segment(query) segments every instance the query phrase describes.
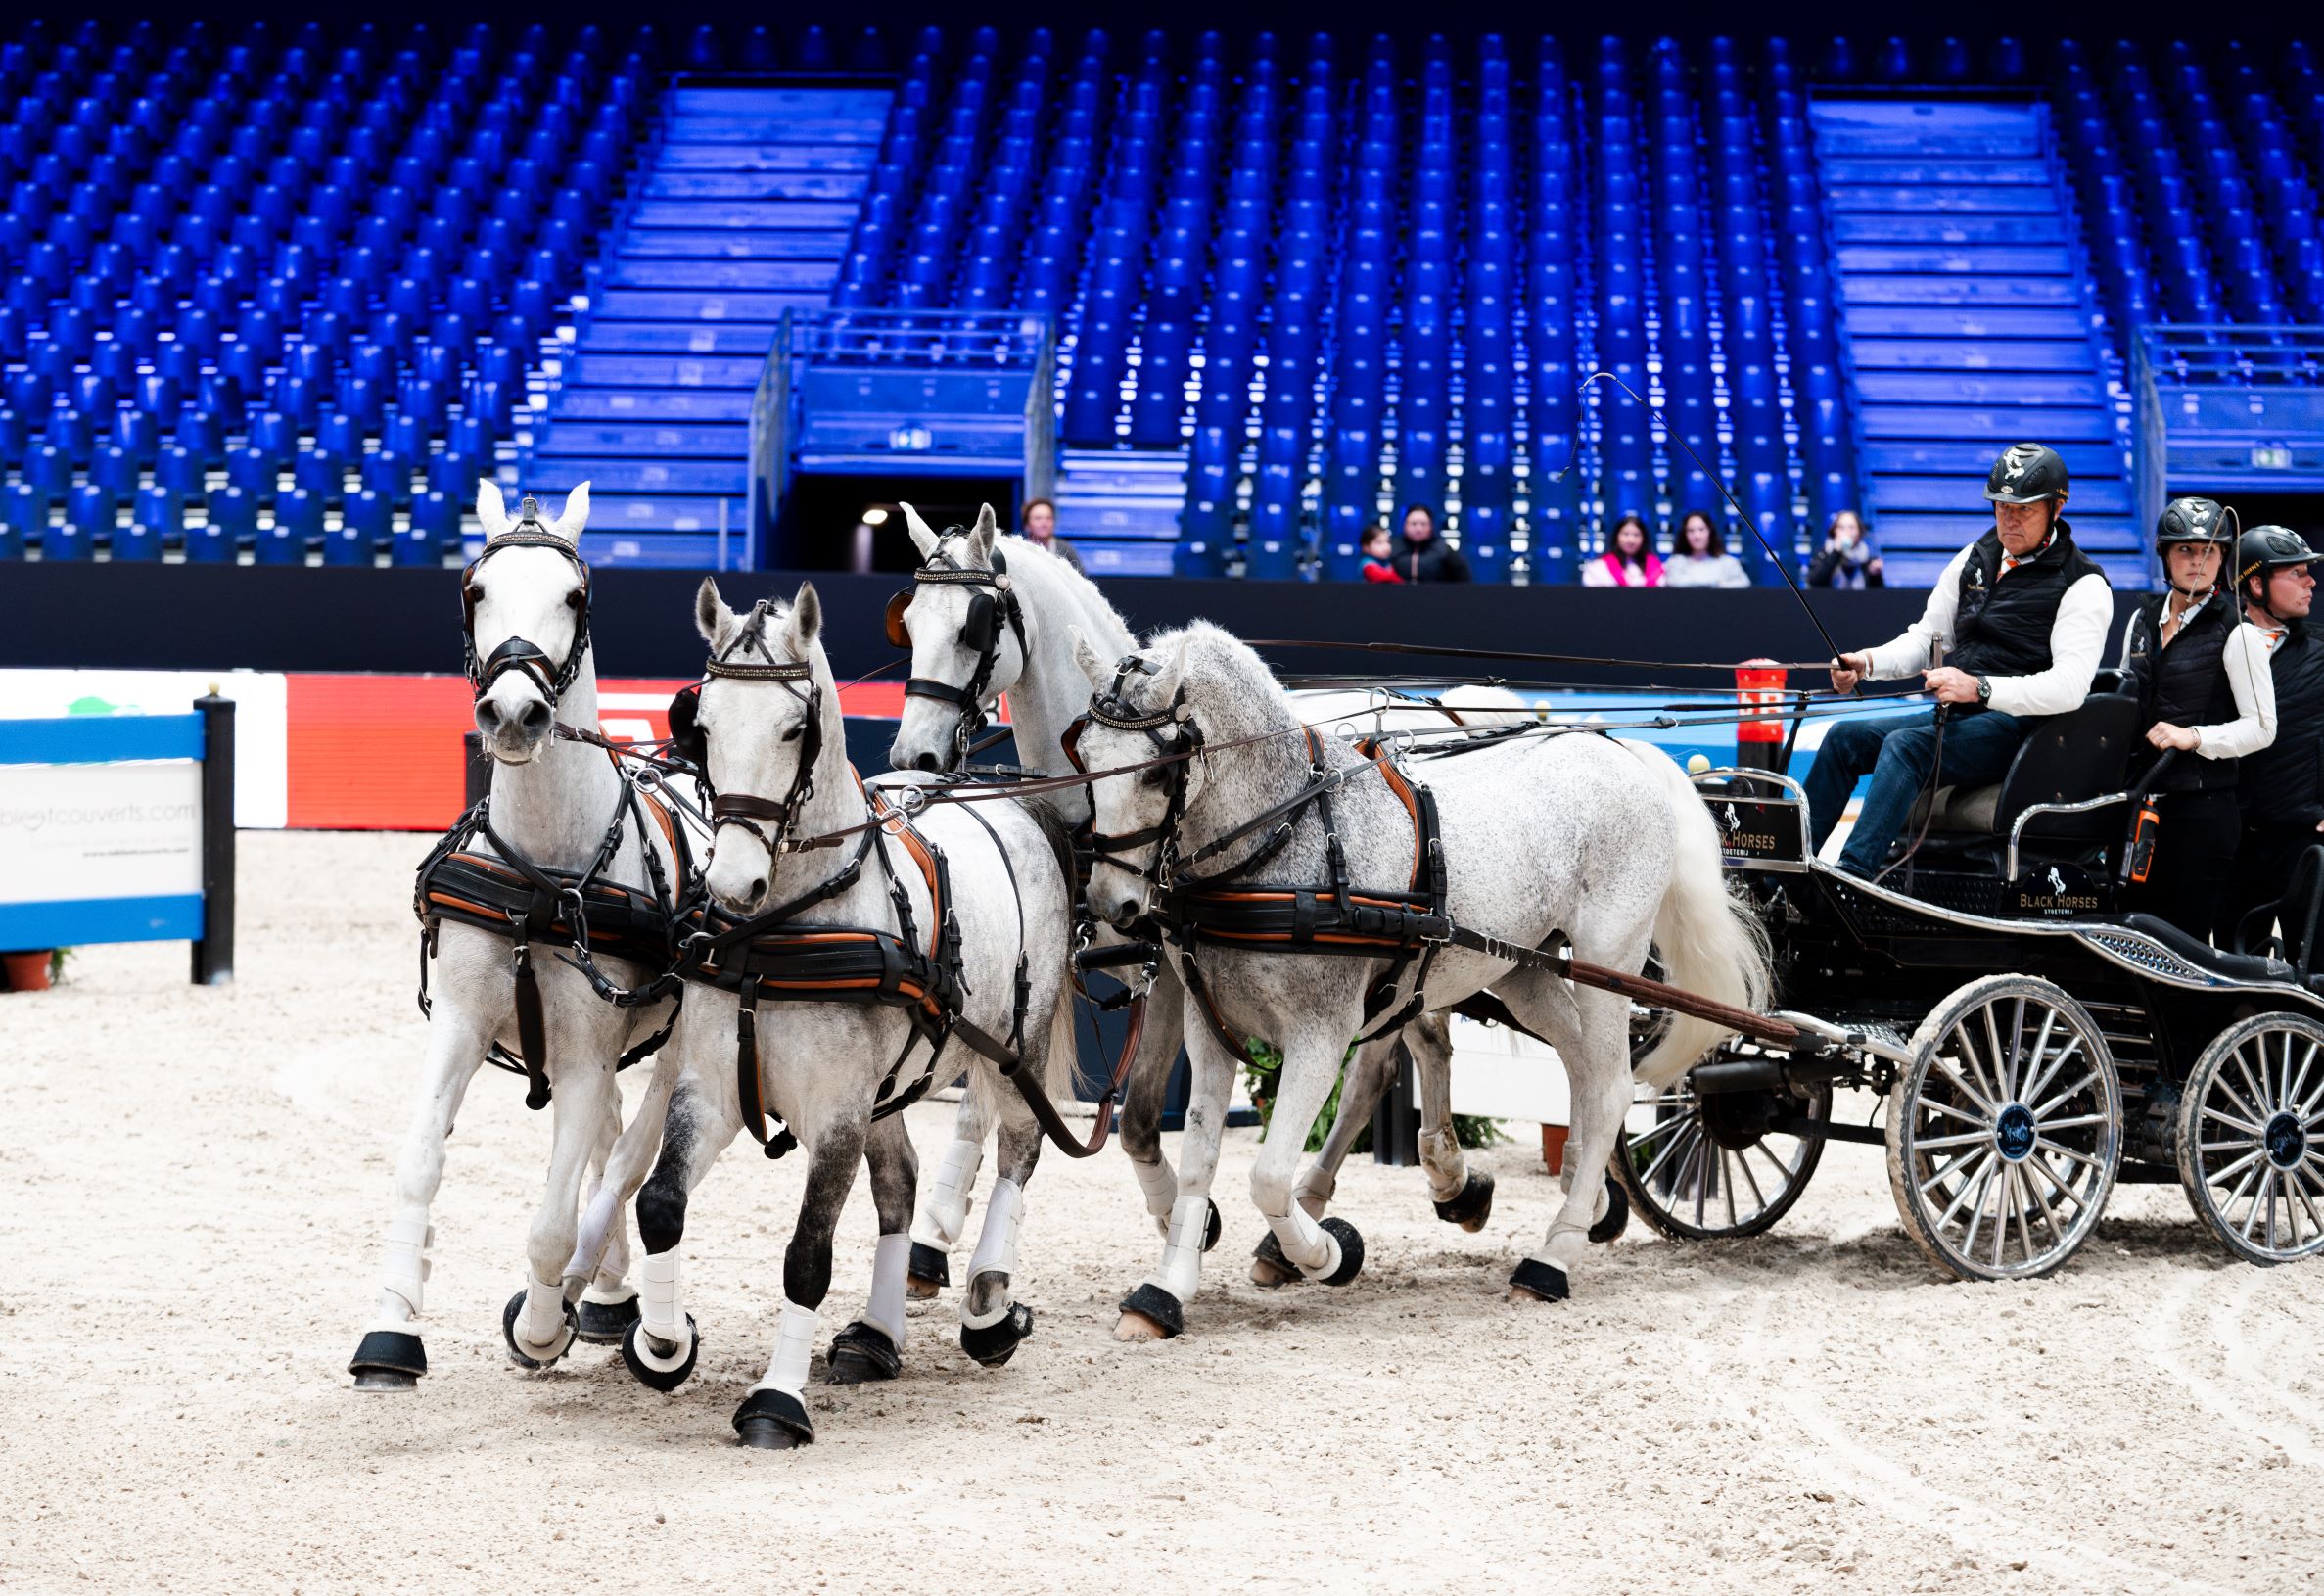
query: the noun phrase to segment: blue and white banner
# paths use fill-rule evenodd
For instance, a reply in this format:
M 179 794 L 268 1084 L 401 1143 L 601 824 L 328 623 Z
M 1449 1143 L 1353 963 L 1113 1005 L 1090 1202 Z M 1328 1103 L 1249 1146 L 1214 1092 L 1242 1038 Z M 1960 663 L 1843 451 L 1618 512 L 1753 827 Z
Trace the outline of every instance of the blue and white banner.
M 76 717 L 0 723 L 0 949 L 36 949 L 94 942 L 203 937 L 201 768 L 205 737 L 201 716 Z

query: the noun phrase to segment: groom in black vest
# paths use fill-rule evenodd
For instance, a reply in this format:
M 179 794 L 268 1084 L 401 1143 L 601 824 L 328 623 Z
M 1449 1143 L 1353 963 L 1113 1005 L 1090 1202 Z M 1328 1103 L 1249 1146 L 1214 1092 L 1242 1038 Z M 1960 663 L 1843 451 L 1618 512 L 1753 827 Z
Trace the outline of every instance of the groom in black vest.
M 1839 866 L 1854 875 L 1877 878 L 1922 789 L 1938 784 L 1976 786 L 2001 780 L 2035 719 L 2073 710 L 2087 696 L 2114 612 L 2104 572 L 2076 547 L 2061 511 L 2069 491 L 2065 461 L 2045 445 L 2020 444 L 2005 451 L 1990 471 L 1984 497 L 1995 505 L 1996 525 L 1950 562 L 1931 589 L 1924 616 L 1900 636 L 1877 648 L 1842 655 L 1830 666 L 1835 689 L 1849 692 L 1859 681 L 1920 675 L 1940 707 L 1836 723 L 1824 739 L 1805 784 L 1814 845 L 1820 850 L 1836 825 L 1859 777 L 1873 777 Z M 1938 759 L 1940 712 L 1942 768 L 1931 775 Z

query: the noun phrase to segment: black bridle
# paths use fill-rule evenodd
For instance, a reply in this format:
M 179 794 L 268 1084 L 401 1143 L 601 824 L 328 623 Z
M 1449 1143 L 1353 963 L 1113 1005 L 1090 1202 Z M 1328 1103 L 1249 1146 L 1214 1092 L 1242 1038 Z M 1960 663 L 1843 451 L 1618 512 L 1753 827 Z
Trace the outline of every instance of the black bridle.
M 808 661 L 775 661 L 764 634 L 770 611 L 768 601 L 761 600 L 729 646 L 706 662 L 705 677 L 778 682 L 805 710 L 799 757 L 790 789 L 780 801 L 744 793 L 717 793 L 714 786 L 709 814 L 713 823 L 713 848 L 717 828 L 731 824 L 747 831 L 766 847 L 771 861 L 785 851 L 804 808 L 813 795 L 813 778 L 822 744 L 822 691 Z M 694 767 L 708 787 L 707 737 L 699 723 L 699 699 L 703 682 L 682 689 L 674 697 L 669 713 L 672 751 Z M 747 647 L 761 656 L 756 660 L 734 658 Z
M 554 706 L 577 679 L 589 644 L 591 578 L 589 568 L 567 540 L 548 530 L 540 521 L 538 502 L 529 494 L 522 499 L 520 521 L 507 532 L 490 539 L 462 572 L 464 668 L 476 698 L 481 699 L 504 673 L 520 670 L 536 684 Z M 487 659 L 479 660 L 474 633 L 478 597 L 473 581 L 484 562 L 496 552 L 513 547 L 547 548 L 563 556 L 573 566 L 582 585 L 573 603 L 576 614 L 575 634 L 564 661 L 552 670 L 544 652 L 529 639 L 514 634 L 499 644 Z
M 1092 823 L 1086 846 L 1093 858 L 1145 880 L 1157 891 L 1169 873 L 1176 836 L 1185 813 L 1193 758 L 1205 747 L 1203 734 L 1187 714 L 1183 686 L 1166 707 L 1140 712 L 1126 698 L 1126 686 L 1133 675 L 1158 675 L 1160 668 L 1133 653 L 1117 661 L 1112 686 L 1092 694 L 1088 712 L 1068 727 L 1061 740 L 1063 753 L 1077 772 L 1088 772 L 1078 748 L 1085 728 L 1092 722 L 1112 729 L 1143 733 L 1156 750 L 1159 762 L 1152 768 L 1165 772 L 1169 789 L 1164 814 L 1155 824 L 1123 833 L 1105 833 L 1094 829 L 1094 787 L 1090 789 Z M 1131 851 L 1152 845 L 1156 850 L 1152 861 L 1142 868 L 1127 856 Z
M 936 679 L 910 677 L 905 684 L 906 696 L 927 698 L 953 706 L 958 713 L 953 737 L 955 764 L 967 757 L 972 742 L 991 723 L 986 697 L 999 663 L 1003 627 L 1015 635 L 1022 660 L 1030 658 L 1024 616 L 1002 554 L 997 546 L 991 553 L 991 569 L 925 564 L 912 571 L 913 583 L 969 587 L 973 589 L 958 639 L 977 659 L 968 682 L 959 687 Z M 893 646 L 907 649 L 912 645 L 904 613 L 916 593 L 906 588 L 891 598 L 885 614 L 887 638 Z M 955 528 L 944 535 L 946 539 L 966 535 Z

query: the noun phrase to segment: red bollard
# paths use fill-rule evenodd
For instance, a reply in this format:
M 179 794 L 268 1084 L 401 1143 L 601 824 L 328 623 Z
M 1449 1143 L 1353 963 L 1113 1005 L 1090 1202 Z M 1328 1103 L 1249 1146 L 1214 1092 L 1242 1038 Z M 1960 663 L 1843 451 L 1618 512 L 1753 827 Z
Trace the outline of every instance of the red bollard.
M 1782 720 L 1743 720 L 1737 727 L 1737 764 L 1740 768 L 1774 771 L 1779 768 L 1786 731 Z M 1754 659 L 1736 667 L 1737 701 L 1745 710 L 1784 704 L 1789 672 L 1772 660 Z

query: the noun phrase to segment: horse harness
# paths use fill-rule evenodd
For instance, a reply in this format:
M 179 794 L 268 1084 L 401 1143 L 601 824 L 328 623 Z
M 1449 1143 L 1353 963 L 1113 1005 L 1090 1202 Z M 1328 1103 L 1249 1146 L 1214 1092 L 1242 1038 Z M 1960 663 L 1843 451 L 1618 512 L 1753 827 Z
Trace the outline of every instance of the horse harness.
M 1086 721 L 1146 735 L 1161 755 L 1178 754 L 1162 821 L 1132 832 L 1091 836 L 1094 855 L 1148 881 L 1150 920 L 1178 950 L 1185 984 L 1214 1037 L 1232 1056 L 1255 1068 L 1244 1042 L 1229 1026 L 1196 956 L 1202 946 L 1388 961 L 1388 967 L 1367 992 L 1360 1046 L 1391 1034 L 1426 1010 L 1425 985 L 1436 955 L 1449 945 L 1658 1005 L 1700 1013 L 1772 1040 L 1795 1040 L 1796 1028 L 1574 958 L 1564 932 L 1554 932 L 1538 947 L 1516 946 L 1458 924 L 1449 916 L 1447 873 L 1434 794 L 1404 775 L 1386 739 L 1366 737 L 1353 745 L 1363 764 L 1330 768 L 1316 729 L 1303 727 L 1311 777 L 1299 791 L 1182 858 L 1177 850 L 1190 768 L 1205 738 L 1180 698 L 1159 711 L 1139 712 L 1123 695 L 1129 678 L 1157 668 L 1133 654 L 1119 661 L 1113 685 L 1092 695 L 1088 715 L 1068 728 L 1063 747 L 1077 770 L 1086 770 L 1077 747 Z M 1335 790 L 1375 769 L 1413 821 L 1415 846 L 1410 887 L 1400 891 L 1352 890 L 1330 802 Z M 1319 888 L 1251 881 L 1247 878 L 1290 843 L 1298 819 L 1313 807 L 1323 830 L 1329 881 Z M 1264 839 L 1240 861 L 1203 876 L 1193 871 L 1263 831 Z M 1482 991 L 1459 1008 L 1514 1023 L 1501 1001 Z M 1151 843 L 1153 862 L 1142 869 L 1123 855 Z M 1409 971 L 1411 995 L 1389 1011 Z M 1496 729 L 1479 735 L 1479 745 L 1502 740 Z
M 957 687 L 940 680 L 917 677 L 907 678 L 904 693 L 952 705 L 957 712 L 954 733 L 955 759 L 965 759 L 972 742 L 991 723 L 983 701 L 998 666 L 1003 627 L 1016 637 L 1021 657 L 1031 658 L 1023 609 L 1015 592 L 1003 553 L 996 546 L 990 555 L 991 569 L 923 565 L 911 572 L 914 584 L 964 586 L 973 589 L 958 641 L 974 655 L 977 662 L 966 684 Z M 892 596 L 885 612 L 886 636 L 893 646 L 908 649 L 912 644 L 904 616 L 916 590 L 908 587 Z
M 535 941 L 562 944 L 557 957 L 584 973 L 600 996 L 627 1007 L 663 996 L 667 985 L 624 995 L 596 967 L 601 954 L 650 965 L 667 964 L 677 898 L 653 843 L 658 829 L 682 882 L 689 870 L 689 850 L 668 808 L 629 779 L 618 755 L 608 748 L 623 788 L 593 857 L 581 871 L 537 865 L 491 827 L 488 794 L 463 815 L 423 861 L 415 880 L 414 912 L 421 924 L 419 1005 L 424 1015 L 432 1011 L 428 969 L 445 919 L 509 938 L 519 1047 L 514 1056 L 495 1039 L 487 1061 L 528 1078 L 527 1107 L 538 1110 L 550 1102 L 546 1025 L 533 953 Z M 577 678 L 588 646 L 590 571 L 569 542 L 540 525 L 537 501 L 527 495 L 517 527 L 489 540 L 462 574 L 464 663 L 474 697 L 481 699 L 503 674 L 516 670 L 531 678 L 554 706 Z M 492 554 L 509 547 L 548 547 L 571 562 L 581 578 L 574 640 L 563 663 L 552 667 L 542 649 L 528 639 L 512 635 L 480 662 L 475 648 L 475 573 Z M 651 883 L 647 890 L 599 879 L 633 831 Z M 676 1004 L 661 1029 L 624 1053 L 616 1068 L 626 1068 L 666 1043 L 676 1021 Z M 553 735 L 580 737 L 559 724 Z M 473 851 L 480 837 L 492 852 Z

